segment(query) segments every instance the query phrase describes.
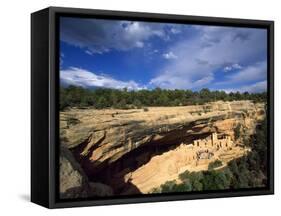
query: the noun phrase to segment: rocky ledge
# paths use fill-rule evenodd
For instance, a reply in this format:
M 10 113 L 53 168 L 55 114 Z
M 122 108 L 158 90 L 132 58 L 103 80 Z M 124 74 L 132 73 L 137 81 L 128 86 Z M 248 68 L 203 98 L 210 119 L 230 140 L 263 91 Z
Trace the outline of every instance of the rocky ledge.
M 235 140 L 235 130 L 239 125 L 239 130 L 244 131 L 249 136 L 254 133 L 257 122 L 263 118 L 265 113 L 264 104 L 260 103 L 255 104 L 250 101 L 235 101 L 231 102 L 215 102 L 202 105 L 174 107 L 150 107 L 146 109 L 132 109 L 128 110 L 106 109 L 102 110 L 90 109 L 80 109 L 72 108 L 60 114 L 60 133 L 61 145 L 72 153 L 73 159 L 79 167 L 79 173 L 83 173 L 90 181 L 106 183 L 118 194 L 128 191 L 132 193 L 141 193 L 142 191 L 128 179 L 128 174 L 133 172 L 146 164 L 156 155 L 160 155 L 171 150 L 179 147 L 182 143 L 189 144 L 196 140 L 204 139 L 214 133 L 221 134 L 229 136 L 231 140 Z M 78 176 L 77 178 L 77 173 L 73 172 L 73 176 L 74 188 L 84 183 Z M 61 191 L 65 193 L 65 188 L 71 188 L 67 184 L 62 186 Z M 234 145 L 242 145 L 243 143 L 238 139 Z M 65 160 L 62 157 L 61 164 Z

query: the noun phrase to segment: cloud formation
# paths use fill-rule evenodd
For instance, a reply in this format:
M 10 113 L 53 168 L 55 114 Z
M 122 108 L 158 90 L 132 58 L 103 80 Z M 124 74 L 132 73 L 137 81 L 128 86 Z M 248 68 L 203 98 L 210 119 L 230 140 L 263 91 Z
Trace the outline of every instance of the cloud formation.
M 163 56 L 165 59 L 177 59 L 177 57 L 174 53 L 170 51 L 171 52 L 164 53 Z
M 62 84 L 65 85 L 72 85 L 84 87 L 88 88 L 91 87 L 99 87 L 110 88 L 121 89 L 126 88 L 129 90 L 136 90 L 145 89 L 146 87 L 140 85 L 134 81 L 121 81 L 105 75 L 98 75 L 94 73 L 87 70 L 82 69 L 80 68 L 72 67 L 70 68 L 65 70 L 61 70 L 60 73 L 60 79 Z
M 264 81 L 257 82 L 253 84 L 247 85 L 242 86 L 238 88 L 222 89 L 223 90 L 229 93 L 230 92 L 245 92 L 254 93 L 265 92 L 267 89 L 267 82 L 266 80 L 262 80 Z
M 169 48 L 170 52 L 174 54 L 177 58 L 163 66 L 156 76 L 151 79 L 150 84 L 163 88 L 173 88 L 193 89 L 212 86 L 216 82 L 220 82 L 220 76 L 224 78 L 223 71 L 232 71 L 231 77 L 225 77 L 235 82 L 241 81 L 240 83 L 250 80 L 256 79 L 256 77 L 263 78 L 266 74 L 265 62 L 259 63 L 261 59 L 266 59 L 266 30 L 260 29 L 237 28 L 231 27 L 220 27 L 198 26 L 193 27 L 196 31 L 196 36 L 191 39 L 180 41 L 173 46 Z M 246 68 L 241 67 L 245 64 Z M 217 79 L 213 80 L 215 76 Z
M 242 69 L 242 66 L 237 63 L 230 65 L 224 67 L 224 71 L 227 72 L 239 69 Z
M 227 82 L 230 82 L 234 84 L 241 83 L 249 82 L 266 79 L 267 73 L 267 63 L 264 61 L 260 62 L 256 62 L 255 64 L 251 65 L 248 66 L 238 71 L 237 73 L 227 76 Z
M 133 48 L 142 48 L 145 42 L 152 37 L 165 38 L 164 28 L 163 30 L 164 25 L 158 24 L 140 22 L 126 21 L 115 21 L 94 19 L 72 18 L 61 18 L 61 29 L 60 27 L 61 40 L 69 44 L 74 45 L 78 47 L 87 49 L 87 54 L 100 54 L 108 52 L 113 49 L 114 50 L 119 50 L 124 51 L 129 50 Z
M 61 18 L 61 45 L 67 49 L 61 52 L 66 53 L 66 57 L 61 59 L 61 67 L 69 69 L 62 70 L 61 80 L 67 84 L 73 84 L 88 87 L 92 86 L 118 88 L 141 89 L 146 87 L 153 88 L 158 87 L 168 89 L 186 89 L 199 90 L 203 88 L 222 90 L 240 90 L 259 91 L 265 87 L 267 68 L 267 34 L 265 29 L 229 27 L 215 26 L 173 24 L 127 21 L 74 18 Z M 96 69 L 100 71 L 106 71 L 109 75 L 102 75 L 95 73 Z M 127 76 L 130 81 L 123 81 L 117 77 L 123 77 Z M 95 55 L 95 58 L 90 58 L 84 54 Z M 72 66 L 77 65 L 84 67 L 84 70 Z M 138 82 L 145 83 L 141 86 Z M 68 49 L 70 44 L 72 48 Z

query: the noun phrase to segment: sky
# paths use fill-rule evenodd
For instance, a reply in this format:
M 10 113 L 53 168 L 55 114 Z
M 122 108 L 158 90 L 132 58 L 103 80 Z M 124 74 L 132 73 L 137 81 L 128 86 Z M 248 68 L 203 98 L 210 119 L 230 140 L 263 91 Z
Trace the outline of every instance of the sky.
M 223 90 L 227 92 L 246 92 L 261 92 L 266 91 L 267 85 L 267 34 L 266 29 L 231 27 L 163 23 L 143 22 L 135 21 L 94 19 L 62 17 L 60 21 L 60 80 L 63 85 L 75 85 L 87 88 L 99 87 L 134 90 L 161 88 L 166 89 L 189 89 L 196 91 L 206 87 L 212 90 Z

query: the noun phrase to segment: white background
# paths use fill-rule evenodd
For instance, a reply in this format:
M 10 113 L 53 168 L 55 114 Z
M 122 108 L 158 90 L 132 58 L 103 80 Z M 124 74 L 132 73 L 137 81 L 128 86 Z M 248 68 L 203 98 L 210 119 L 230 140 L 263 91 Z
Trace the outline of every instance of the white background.
M 281 36 L 280 28 L 281 16 L 278 0 L 251 1 L 241 0 L 186 0 L 182 1 L 178 0 L 159 1 L 155 0 L 104 0 L 100 1 L 86 0 L 73 1 L 69 0 L 17 0 L 2 0 L 0 8 L 0 56 L 0 124 L 1 128 L 0 137 L 1 146 L 0 161 L 0 215 L 105 215 L 166 215 L 242 215 L 276 215 L 281 204 L 280 195 L 280 149 L 279 145 L 281 133 L 279 124 L 280 116 L 280 101 L 277 96 L 281 93 L 279 65 L 280 44 L 278 40 Z M 214 199 L 206 200 L 185 201 L 123 205 L 100 207 L 91 207 L 51 210 L 38 206 L 29 202 L 30 181 L 30 13 L 49 6 L 57 6 L 120 10 L 167 13 L 193 15 L 228 17 L 256 19 L 275 20 L 275 96 L 275 105 L 275 131 L 276 135 L 275 144 L 275 168 L 276 182 L 275 195 L 265 196 Z

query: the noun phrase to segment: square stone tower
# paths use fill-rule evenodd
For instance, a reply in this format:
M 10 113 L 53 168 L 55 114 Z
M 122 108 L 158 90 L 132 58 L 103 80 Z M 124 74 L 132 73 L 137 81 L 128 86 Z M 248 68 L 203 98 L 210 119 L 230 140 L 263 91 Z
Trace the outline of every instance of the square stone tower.
M 217 133 L 215 132 L 213 133 L 212 134 L 212 146 L 214 146 L 217 142 Z

